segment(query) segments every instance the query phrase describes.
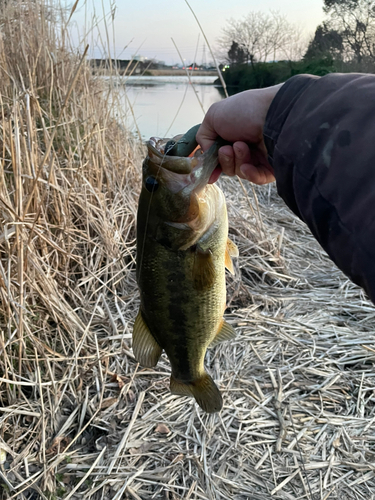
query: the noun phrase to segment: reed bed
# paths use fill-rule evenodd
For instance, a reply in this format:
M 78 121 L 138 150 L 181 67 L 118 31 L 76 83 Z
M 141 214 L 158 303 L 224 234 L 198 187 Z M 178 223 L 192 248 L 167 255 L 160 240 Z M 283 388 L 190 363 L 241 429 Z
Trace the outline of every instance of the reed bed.
M 206 416 L 192 400 L 169 394 L 170 365 L 164 355 L 155 369 L 144 369 L 135 362 L 131 349 L 132 325 L 139 303 L 135 279 L 135 218 L 143 149 L 121 125 L 114 86 L 94 79 L 83 55 L 72 52 L 66 32 L 66 16 L 36 0 L 33 4 L 12 2 L 2 6 L 0 22 L 0 297 L 0 499 L 169 499 L 246 499 L 369 500 L 375 498 L 375 345 L 375 310 L 358 287 L 349 282 L 334 266 L 303 225 L 280 201 L 273 186 L 254 189 L 231 178 L 220 181 L 227 198 L 231 236 L 241 251 L 234 277 L 228 276 L 228 320 L 239 331 L 236 340 L 208 351 L 206 365 L 224 394 L 224 409 L 218 414 Z

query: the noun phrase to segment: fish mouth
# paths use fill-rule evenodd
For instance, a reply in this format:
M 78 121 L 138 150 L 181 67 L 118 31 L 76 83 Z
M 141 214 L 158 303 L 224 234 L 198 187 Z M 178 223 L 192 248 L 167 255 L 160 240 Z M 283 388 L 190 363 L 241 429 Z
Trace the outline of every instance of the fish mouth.
M 218 165 L 218 151 L 223 144 L 223 140 L 219 139 L 205 152 L 199 147 L 192 150 L 189 156 L 169 156 L 165 153 L 167 144 L 171 139 L 152 137 L 147 143 L 149 161 L 148 166 L 153 172 L 155 176 L 163 178 L 168 182 L 169 179 L 179 183 L 183 187 L 189 186 L 194 191 L 205 186 L 208 182 L 213 172 Z
M 147 142 L 148 156 L 151 161 L 156 164 L 158 168 L 162 168 L 171 172 L 178 174 L 190 174 L 196 165 L 197 163 L 197 157 L 202 155 L 202 150 L 196 151 L 196 156 L 192 157 L 174 156 L 168 156 L 165 152 L 167 143 L 169 142 L 169 139 L 162 139 L 153 137 Z

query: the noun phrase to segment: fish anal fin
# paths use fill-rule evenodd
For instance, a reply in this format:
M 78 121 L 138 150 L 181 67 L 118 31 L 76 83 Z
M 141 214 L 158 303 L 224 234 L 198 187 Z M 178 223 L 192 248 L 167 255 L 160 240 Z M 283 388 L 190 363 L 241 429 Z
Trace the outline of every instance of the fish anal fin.
M 175 395 L 193 397 L 193 394 L 191 389 L 190 384 L 185 383 L 176 379 L 175 379 L 172 374 L 170 381 L 170 389 L 171 393 Z
M 205 290 L 211 287 L 215 280 L 216 272 L 212 254 L 211 250 L 203 250 L 197 245 L 194 250 L 195 254 L 194 256 L 193 273 L 193 280 L 194 288 L 199 291 Z
M 232 257 L 238 257 L 239 253 L 237 246 L 228 238 L 227 241 L 225 253 L 225 266 L 233 276 L 235 273 L 233 264 L 232 259 Z
M 132 341 L 133 339 L 133 352 L 136 359 L 142 366 L 149 367 L 155 367 L 162 353 L 162 349 L 152 335 L 142 316 L 140 309 L 134 323 Z
M 234 328 L 227 322 L 223 320 L 221 327 L 218 331 L 215 337 L 208 347 L 213 347 L 217 346 L 219 343 L 231 340 L 236 337 L 236 332 Z
M 194 381 L 187 383 L 177 380 L 171 375 L 170 388 L 172 394 L 187 396 L 193 396 L 201 408 L 208 413 L 214 413 L 219 411 L 222 409 L 223 403 L 221 393 L 211 377 L 205 372 L 200 378 Z

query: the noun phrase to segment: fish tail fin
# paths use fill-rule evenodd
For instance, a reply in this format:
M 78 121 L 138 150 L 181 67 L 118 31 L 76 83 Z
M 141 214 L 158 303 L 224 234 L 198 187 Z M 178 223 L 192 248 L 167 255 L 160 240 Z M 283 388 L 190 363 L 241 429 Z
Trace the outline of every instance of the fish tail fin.
M 176 379 L 175 379 L 172 374 L 170 382 L 170 389 L 173 394 L 184 396 L 192 396 L 203 410 L 208 413 L 214 413 L 219 411 L 222 409 L 223 403 L 221 393 L 211 377 L 205 372 L 201 377 L 194 381 L 189 383 L 185 383 Z

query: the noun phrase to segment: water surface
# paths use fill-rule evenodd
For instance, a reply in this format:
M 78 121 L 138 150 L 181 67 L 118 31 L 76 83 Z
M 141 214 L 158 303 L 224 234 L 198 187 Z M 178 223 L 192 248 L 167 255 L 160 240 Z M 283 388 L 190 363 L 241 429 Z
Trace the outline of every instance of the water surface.
M 125 88 L 128 99 L 124 99 L 124 105 L 127 112 L 129 129 L 136 131 L 130 107 L 132 107 L 137 124 L 143 139 L 147 141 L 151 136 L 170 137 L 185 132 L 192 126 L 202 122 L 204 114 L 213 103 L 223 99 L 219 89 L 212 84 L 218 77 L 206 76 L 191 76 L 191 84 L 187 77 L 179 76 L 140 77 L 136 76 L 121 80 L 119 84 Z

